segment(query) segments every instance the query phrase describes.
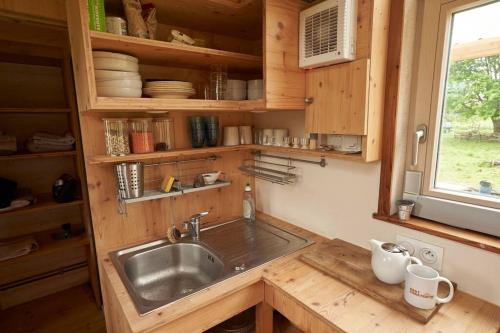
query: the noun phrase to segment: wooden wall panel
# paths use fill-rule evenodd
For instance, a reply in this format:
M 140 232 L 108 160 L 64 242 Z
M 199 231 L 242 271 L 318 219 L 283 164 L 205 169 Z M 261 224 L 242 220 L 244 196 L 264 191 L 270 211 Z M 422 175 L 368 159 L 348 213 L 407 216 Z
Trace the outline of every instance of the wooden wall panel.
M 37 22 L 46 22 L 54 24 L 64 25 L 66 20 L 65 4 L 66 0 L 0 0 L 0 14 L 16 18 L 23 18 L 30 19 Z

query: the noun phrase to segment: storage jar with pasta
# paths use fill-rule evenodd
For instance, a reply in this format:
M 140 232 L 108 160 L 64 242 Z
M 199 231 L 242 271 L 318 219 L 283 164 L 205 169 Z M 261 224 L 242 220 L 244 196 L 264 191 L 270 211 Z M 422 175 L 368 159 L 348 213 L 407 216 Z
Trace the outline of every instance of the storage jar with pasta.
M 128 118 L 103 118 L 105 139 L 106 150 L 106 154 L 112 156 L 124 156 L 130 153 L 129 141 L 129 137 Z
M 149 153 L 154 151 L 154 144 L 152 124 L 152 118 L 135 118 L 131 120 L 131 131 L 130 135 L 131 141 L 132 153 Z

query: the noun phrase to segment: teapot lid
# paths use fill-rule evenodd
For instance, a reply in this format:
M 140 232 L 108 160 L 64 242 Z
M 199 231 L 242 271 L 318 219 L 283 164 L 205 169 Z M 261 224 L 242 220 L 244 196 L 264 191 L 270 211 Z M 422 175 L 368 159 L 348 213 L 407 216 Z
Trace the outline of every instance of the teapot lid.
M 383 243 L 381 246 L 383 250 L 384 250 L 391 253 L 404 253 L 408 252 L 408 250 L 402 246 L 397 244 L 391 243 Z

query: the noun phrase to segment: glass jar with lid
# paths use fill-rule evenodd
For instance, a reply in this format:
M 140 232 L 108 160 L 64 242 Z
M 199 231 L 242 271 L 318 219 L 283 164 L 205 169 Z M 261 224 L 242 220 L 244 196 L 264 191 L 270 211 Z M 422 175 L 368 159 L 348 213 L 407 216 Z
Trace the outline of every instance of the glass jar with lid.
M 173 123 L 172 119 L 164 117 L 160 118 L 155 118 L 153 121 L 154 146 L 154 151 L 164 151 L 171 150 L 175 148 L 174 140 Z
M 129 135 L 128 118 L 103 118 L 106 150 L 106 154 L 112 156 L 124 156 L 130 154 L 129 139 Z
M 153 127 L 152 126 L 152 118 L 135 118 L 131 119 L 130 126 L 130 138 L 132 150 L 132 153 L 138 154 L 145 153 L 149 153 L 154 151 Z

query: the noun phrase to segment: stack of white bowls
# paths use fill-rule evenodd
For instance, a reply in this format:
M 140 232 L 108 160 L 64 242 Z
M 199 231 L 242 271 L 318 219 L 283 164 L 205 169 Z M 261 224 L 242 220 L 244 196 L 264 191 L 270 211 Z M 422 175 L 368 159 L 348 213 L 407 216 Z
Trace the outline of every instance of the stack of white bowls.
M 195 90 L 191 82 L 181 81 L 174 81 L 159 80 L 153 81 L 146 82 L 146 85 L 144 89 L 144 93 L 154 98 L 179 99 L 186 99 L 195 94 Z
M 226 100 L 244 100 L 246 99 L 247 87 L 246 89 L 247 82 L 243 80 L 227 80 L 227 85 L 225 97 Z
M 142 93 L 142 81 L 138 71 L 139 67 L 137 58 L 126 54 L 102 51 L 93 51 L 93 59 L 95 71 L 97 94 L 102 97 L 141 97 Z
M 249 80 L 247 83 L 248 100 L 257 100 L 262 98 L 263 94 L 263 80 L 259 79 L 260 80 Z

